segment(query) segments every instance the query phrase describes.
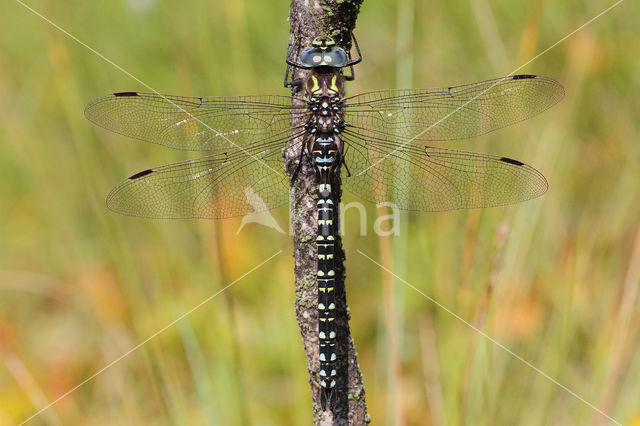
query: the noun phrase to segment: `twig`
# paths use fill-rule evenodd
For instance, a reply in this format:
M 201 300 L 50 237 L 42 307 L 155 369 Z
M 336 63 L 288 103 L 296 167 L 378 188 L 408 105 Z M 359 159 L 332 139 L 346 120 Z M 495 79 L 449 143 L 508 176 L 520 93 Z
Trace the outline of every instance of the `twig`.
M 316 175 L 308 163 L 304 161 L 291 185 L 291 195 L 292 227 L 294 235 L 294 245 L 296 305 L 296 315 L 302 336 L 310 379 L 315 425 L 363 425 L 370 421 L 366 408 L 364 388 L 348 323 L 348 312 L 344 287 L 344 254 L 339 237 L 336 246 L 336 254 L 343 254 L 336 261 L 336 328 L 337 332 L 336 351 L 339 360 L 343 360 L 338 367 L 338 379 L 333 403 L 323 412 L 321 408 L 321 395 L 319 383 L 318 324 L 316 271 L 317 266 L 316 247 L 317 221 L 316 190 Z M 292 0 L 290 9 L 291 43 L 299 36 L 301 45 L 308 46 L 314 37 L 321 35 L 332 36 L 340 46 L 346 49 L 350 48 L 350 32 L 354 29 L 355 23 L 362 0 L 350 0 L 339 2 L 332 0 Z M 300 159 L 300 140 L 295 140 L 285 153 L 285 164 L 291 177 Z M 294 78 L 302 78 L 306 71 L 294 69 Z M 336 194 L 335 206 L 339 205 L 340 194 Z M 337 210 L 334 218 L 339 217 Z M 293 122 L 294 126 L 301 123 Z

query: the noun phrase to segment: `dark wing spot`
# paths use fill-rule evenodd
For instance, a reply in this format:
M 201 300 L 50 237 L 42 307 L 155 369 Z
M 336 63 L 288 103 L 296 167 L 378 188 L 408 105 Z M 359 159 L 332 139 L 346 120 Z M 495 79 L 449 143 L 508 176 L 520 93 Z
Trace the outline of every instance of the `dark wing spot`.
M 515 75 L 513 76 L 513 80 L 528 79 L 532 79 L 537 77 L 536 75 L 526 74 L 522 74 L 520 75 Z
M 131 176 L 129 179 L 134 180 L 147 175 L 153 173 L 153 171 L 152 169 L 148 169 L 143 171 L 142 171 Z
M 138 93 L 136 92 L 120 92 L 112 94 L 117 97 L 127 97 L 138 96 Z
M 510 158 L 504 157 L 503 157 L 499 160 L 506 163 L 518 166 L 522 166 L 525 164 L 521 162 Z

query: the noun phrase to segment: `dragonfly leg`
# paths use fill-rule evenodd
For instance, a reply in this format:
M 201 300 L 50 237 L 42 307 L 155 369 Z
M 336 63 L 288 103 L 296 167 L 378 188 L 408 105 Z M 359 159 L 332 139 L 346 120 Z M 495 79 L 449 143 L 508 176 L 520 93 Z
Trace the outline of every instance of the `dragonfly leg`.
M 345 144 L 344 148 L 344 152 L 340 157 L 340 163 L 338 167 L 337 166 L 338 170 L 340 166 L 344 165 L 345 169 L 347 173 L 347 177 L 351 177 L 351 174 L 348 167 L 346 160 L 346 156 L 349 150 L 349 144 Z M 341 176 L 340 179 L 341 181 Z
M 351 36 L 357 52 L 358 56 L 355 60 L 351 60 L 351 56 L 349 51 L 349 61 L 346 66 L 352 66 L 357 64 L 361 62 L 362 60 L 362 55 L 358 44 L 355 36 L 351 31 Z
M 351 177 L 351 174 L 347 165 L 346 161 L 343 160 L 342 164 L 343 164 L 347 173 L 347 177 Z
M 302 35 L 299 35 L 299 30 L 295 30 L 298 34 L 298 35 L 287 51 L 286 62 L 287 66 L 286 67 L 284 81 L 284 87 L 290 88 L 295 86 L 296 87 L 300 87 L 304 80 L 302 79 L 297 79 L 289 81 L 289 73 L 294 74 L 291 70 L 292 67 L 295 67 L 307 69 L 308 68 L 299 63 L 294 60 L 291 56 L 294 50 L 299 43 Z
M 306 140 L 301 148 L 299 160 L 293 173 L 292 172 L 291 180 L 293 183 L 296 179 L 299 171 L 300 171 L 302 164 L 303 160 L 305 157 L 306 153 L 305 149 L 306 145 Z
M 292 80 L 288 82 L 285 79 L 284 86 L 288 88 L 295 87 L 301 87 L 304 81 L 304 79 L 300 78 L 298 79 Z
M 353 81 L 355 78 L 355 74 L 354 70 L 353 65 L 349 65 L 349 67 L 351 74 L 349 75 L 344 75 L 344 79 L 347 81 Z M 348 56 L 349 61 L 351 61 L 351 57 L 350 52 L 347 54 Z
M 355 78 L 355 74 L 353 65 L 357 64 L 362 61 L 362 57 L 359 46 L 356 39 L 352 31 L 351 33 L 351 37 L 355 46 L 358 56 L 356 59 L 352 59 L 351 55 L 351 51 L 347 52 L 348 61 L 345 66 L 349 66 L 351 74 L 344 76 L 346 81 L 353 81 Z

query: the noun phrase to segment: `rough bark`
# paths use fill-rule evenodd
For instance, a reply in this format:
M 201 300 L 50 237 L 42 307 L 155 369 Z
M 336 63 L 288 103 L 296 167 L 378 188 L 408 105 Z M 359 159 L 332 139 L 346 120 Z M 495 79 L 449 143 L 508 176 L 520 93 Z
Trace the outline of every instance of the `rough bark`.
M 337 343 L 336 353 L 342 362 L 338 367 L 338 380 L 333 403 L 323 412 L 321 408 L 321 395 L 318 374 L 319 369 L 317 291 L 316 274 L 317 262 L 316 253 L 317 217 L 316 195 L 316 176 L 310 165 L 304 162 L 291 186 L 290 199 L 292 228 L 294 236 L 295 283 L 296 296 L 295 301 L 296 313 L 306 354 L 312 395 L 314 420 L 316 425 L 364 425 L 370 421 L 366 408 L 364 388 L 348 323 L 348 312 L 344 287 L 344 255 L 340 239 L 336 247 L 336 254 L 341 253 L 337 266 L 336 293 L 336 315 Z M 325 35 L 333 37 L 339 45 L 346 49 L 351 47 L 350 33 L 353 29 L 362 0 L 292 0 L 290 10 L 291 44 L 297 36 L 301 36 L 301 46 L 309 46 L 314 36 Z M 285 160 L 290 176 L 299 163 L 301 143 L 286 150 Z M 294 69 L 294 78 L 303 77 L 307 71 Z M 337 194 L 336 207 L 341 194 Z M 294 96 L 300 94 L 294 88 Z M 340 217 L 337 210 L 334 218 Z

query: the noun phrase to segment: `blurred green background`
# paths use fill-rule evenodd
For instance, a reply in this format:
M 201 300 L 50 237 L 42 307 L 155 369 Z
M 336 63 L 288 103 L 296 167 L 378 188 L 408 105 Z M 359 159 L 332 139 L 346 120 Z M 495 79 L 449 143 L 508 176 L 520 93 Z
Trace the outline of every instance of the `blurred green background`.
M 105 209 L 104 198 L 111 187 L 135 171 L 197 155 L 141 143 L 98 129 L 83 118 L 84 105 L 98 94 L 147 89 L 16 2 L 9 0 L 0 3 L 0 358 L 0 424 L 18 424 L 276 252 L 284 252 L 30 421 L 37 425 L 191 424 L 226 425 L 296 425 L 312 423 L 306 362 L 293 312 L 292 238 L 260 224 L 248 224 L 237 234 L 241 221 L 149 220 L 120 216 Z M 613 423 L 357 253 L 361 250 L 585 399 L 624 424 L 640 424 L 640 186 L 638 177 L 640 112 L 638 4 L 628 0 L 520 71 L 550 75 L 566 85 L 565 101 L 537 118 L 476 140 L 449 143 L 453 147 L 508 156 L 529 163 L 547 175 L 551 187 L 544 197 L 516 206 L 432 214 L 401 214 L 399 236 L 383 237 L 374 234 L 375 219 L 386 212 L 366 203 L 365 236 L 354 208 L 346 214 L 347 286 L 352 328 L 374 425 L 596 425 Z M 116 0 L 104 2 L 32 0 L 29 5 L 159 92 L 189 95 L 282 94 L 283 59 L 288 38 L 288 3 L 253 0 L 195 0 L 185 3 L 150 0 Z M 365 58 L 348 93 L 396 87 L 450 86 L 507 74 L 611 5 L 612 1 L 377 1 L 365 0 L 355 29 Z M 288 228 L 288 210 L 285 206 L 272 213 L 282 228 Z

